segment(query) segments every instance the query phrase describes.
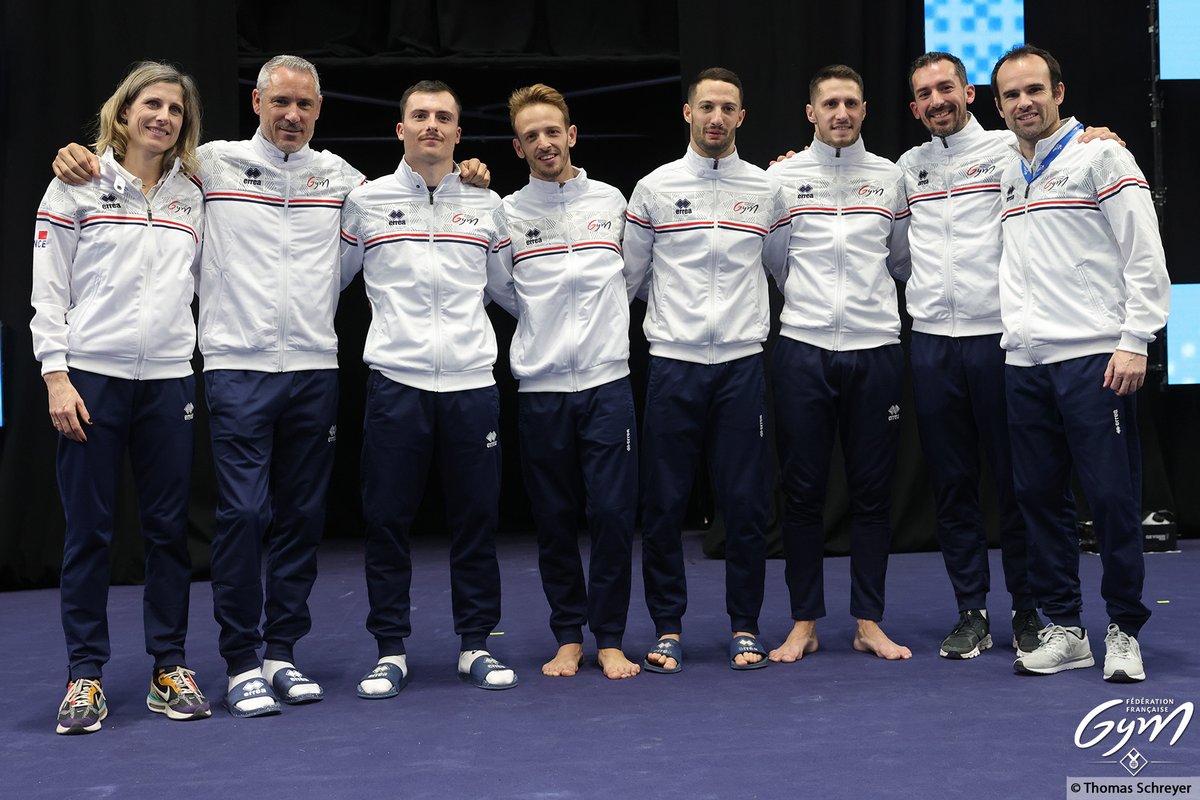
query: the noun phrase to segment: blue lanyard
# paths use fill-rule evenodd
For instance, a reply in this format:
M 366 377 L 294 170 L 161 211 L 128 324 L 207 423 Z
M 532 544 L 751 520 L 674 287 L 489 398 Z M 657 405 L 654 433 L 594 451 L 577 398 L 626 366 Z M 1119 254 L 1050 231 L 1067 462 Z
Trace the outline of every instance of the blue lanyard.
M 1075 127 L 1066 135 L 1062 137 L 1059 141 L 1048 153 L 1041 163 L 1036 173 L 1031 174 L 1023 159 L 1021 165 L 1022 172 L 1027 184 L 1031 184 L 1039 178 L 1046 170 L 1069 141 L 1073 139 L 1075 134 L 1079 131 L 1083 129 L 1082 123 L 1077 123 Z

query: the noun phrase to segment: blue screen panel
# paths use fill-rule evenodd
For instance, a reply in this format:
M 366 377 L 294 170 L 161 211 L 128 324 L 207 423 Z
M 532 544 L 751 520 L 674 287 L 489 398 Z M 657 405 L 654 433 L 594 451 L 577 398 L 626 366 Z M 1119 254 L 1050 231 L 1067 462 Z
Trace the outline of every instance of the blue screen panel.
M 1200 79 L 1200 4 L 1195 0 L 1159 0 L 1159 13 L 1160 77 L 1164 79 Z
M 969 83 L 988 86 L 992 68 L 1002 55 L 1014 46 L 1024 43 L 1024 0 L 925 0 L 925 50 L 948 52 L 960 58 L 966 67 Z
M 1171 289 L 1170 313 L 1167 325 L 1167 383 L 1172 384 L 1200 384 L 1200 283 L 1186 284 L 1172 284 Z

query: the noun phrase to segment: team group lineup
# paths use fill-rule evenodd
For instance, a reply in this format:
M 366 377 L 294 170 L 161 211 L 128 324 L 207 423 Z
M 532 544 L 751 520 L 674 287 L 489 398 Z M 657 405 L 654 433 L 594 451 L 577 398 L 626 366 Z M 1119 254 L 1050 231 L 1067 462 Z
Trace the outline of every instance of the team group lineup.
M 485 646 L 502 613 L 496 546 L 501 470 L 495 335 L 484 306 L 493 301 L 517 319 L 509 357 L 518 382 L 518 447 L 537 528 L 539 566 L 558 652 L 542 667 L 545 676 L 572 677 L 583 667 L 585 627 L 608 679 L 681 672 L 687 595 L 680 528 L 702 450 L 725 522 L 729 666 L 738 671 L 797 661 L 819 649 L 815 622 L 824 616 L 822 512 L 836 433 L 841 435 L 850 499 L 852 646 L 890 661 L 913 655 L 883 630 L 891 486 L 897 458 L 903 355 L 895 280 L 903 281 L 913 328 L 910 357 L 918 428 L 936 499 L 938 536 L 959 613 L 939 655 L 969 660 L 992 646 L 987 542 L 978 496 L 981 450 L 995 478 L 1016 673 L 1043 675 L 1095 664 L 1081 612 L 1072 467 L 1088 496 L 1101 553 L 1106 614 L 1104 680 L 1144 680 L 1138 637 L 1151 612 L 1142 602 L 1141 470 L 1134 395 L 1145 379 L 1147 345 L 1166 322 L 1170 286 L 1150 192 L 1141 171 L 1115 135 L 1059 115 L 1065 92 L 1060 65 L 1049 52 L 1026 44 L 1005 54 L 991 74 L 997 108 L 1009 131 L 985 131 L 967 109 L 975 96 L 961 61 L 949 53 L 925 53 L 910 67 L 911 111 L 932 136 L 893 163 L 866 150 L 860 135 L 866 109 L 862 77 L 842 64 L 819 69 L 808 87 L 812 144 L 763 170 L 739 159 L 734 140 L 746 116 L 740 79 L 725 68 L 705 69 L 690 83 L 682 113 L 691 133 L 686 153 L 641 179 L 629 200 L 570 161 L 577 134 L 562 94 L 541 83 L 515 90 L 508 101 L 515 152 L 529 164 L 529 184 L 501 200 L 478 160 L 455 163 L 462 105 L 449 85 L 427 79 L 404 91 L 396 132 L 405 154 L 393 174 L 371 181 L 335 154 L 309 147 L 322 102 L 317 71 L 306 59 L 279 55 L 262 66 L 251 101 L 261 124 L 250 140 L 200 143 L 199 99 L 192 79 L 165 63 L 136 64 L 101 110 L 95 147 L 64 146 L 36 219 L 31 327 L 59 440 L 56 471 L 67 522 L 60 594 L 70 673 L 55 725 L 60 735 L 98 731 L 108 711 L 100 679 L 110 654 L 106 609 L 116 484 L 126 452 L 133 466 L 145 546 L 144 629 L 153 667 L 147 707 L 178 721 L 212 714 L 185 657 L 190 572 L 186 517 L 196 395 L 191 356 L 199 338 L 218 494 L 210 573 L 220 652 L 227 665 L 226 709 L 235 717 L 259 717 L 323 698 L 323 686 L 295 665 L 295 645 L 306 633 L 336 439 L 338 296 L 360 271 L 373 315 L 362 355 L 369 368 L 361 465 L 369 629 L 379 657 L 356 686 L 362 699 L 393 698 L 409 683 L 411 530 L 432 464 L 440 470 L 450 542 L 451 596 L 461 678 L 479 689 L 512 689 L 519 677 Z M 782 530 L 793 627 L 777 649 L 759 641 L 771 475 L 766 380 L 770 370 L 784 507 Z M 624 654 L 634 535 L 640 517 L 645 598 L 658 640 L 642 658 Z M 628 375 L 630 302 L 643 299 L 650 361 L 644 416 L 638 424 Z M 768 275 L 785 295 L 780 335 L 768 365 L 762 351 L 769 327 Z M 579 513 L 585 510 L 591 555 L 586 576 L 576 540 Z

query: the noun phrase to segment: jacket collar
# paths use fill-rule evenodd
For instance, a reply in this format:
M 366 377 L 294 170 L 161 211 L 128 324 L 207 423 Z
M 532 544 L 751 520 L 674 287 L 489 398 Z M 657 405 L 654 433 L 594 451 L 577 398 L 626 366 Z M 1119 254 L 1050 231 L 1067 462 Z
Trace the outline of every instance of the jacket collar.
M 1052 135 L 1036 142 L 1034 155 L 1031 164 L 1041 164 L 1048 153 L 1059 141 L 1075 133 L 1074 129 L 1078 123 L 1074 117 L 1062 118 L 1059 129 Z
M 583 168 L 575 167 L 577 175 L 561 184 L 551 181 L 546 181 L 535 178 L 531 175 L 528 184 L 532 193 L 539 199 L 545 200 L 572 199 L 582 196 L 586 193 L 588 186 L 588 180 L 586 172 Z
M 810 151 L 819 162 L 835 165 L 843 165 L 860 161 L 866 152 L 863 138 L 861 134 L 854 143 L 845 147 L 837 148 L 829 145 L 815 138 L 810 146 Z
M 935 135 L 930 140 L 944 150 L 953 152 L 962 150 L 970 146 L 986 135 L 986 132 L 976 119 L 973 114 L 968 113 L 968 123 L 959 131 L 944 137 Z
M 415 188 L 424 191 L 430 190 L 422 176 L 410 167 L 405 159 L 402 157 L 394 173 L 403 186 Z M 432 189 L 436 191 L 439 187 L 453 183 L 459 183 L 459 176 L 460 170 L 456 161 L 452 170 Z
M 272 144 L 263 134 L 261 128 L 256 129 L 251 141 L 253 149 L 273 166 L 283 168 L 304 164 L 311 156 L 312 150 L 307 142 L 300 150 L 293 153 L 285 153 Z
M 741 161 L 736 149 L 726 157 L 717 160 L 698 153 L 689 146 L 686 151 L 683 161 L 689 170 L 699 177 L 709 178 L 722 177 L 728 174 L 741 163 Z

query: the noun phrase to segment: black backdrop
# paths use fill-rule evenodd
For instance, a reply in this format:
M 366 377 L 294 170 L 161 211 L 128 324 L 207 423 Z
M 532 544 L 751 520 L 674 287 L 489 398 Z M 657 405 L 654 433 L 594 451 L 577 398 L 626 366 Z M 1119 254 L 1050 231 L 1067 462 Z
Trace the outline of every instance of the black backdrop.
M 599 5 L 517 0 L 502 4 L 464 0 L 400 0 L 334 4 L 299 0 L 285 6 L 217 0 L 196 7 L 129 0 L 125 2 L 4 4 L 0 26 L 0 149 L 4 187 L 0 195 L 0 318 L 4 323 L 5 428 L 0 428 L 0 589 L 54 584 L 61 556 L 63 521 L 54 480 L 54 436 L 45 414 L 45 390 L 31 355 L 28 240 L 34 208 L 50 177 L 49 163 L 59 143 L 85 140 L 84 127 L 130 62 L 141 58 L 172 59 L 197 78 L 205 103 L 205 138 L 245 138 L 255 126 L 248 95 L 259 65 L 275 52 L 298 52 L 318 64 L 326 98 L 314 145 L 336 151 L 373 177 L 393 170 L 398 157 L 395 102 L 406 85 L 433 76 L 455 85 L 466 103 L 460 156 L 475 155 L 492 165 L 495 189 L 503 195 L 521 186 L 527 174 L 512 152 L 503 101 L 511 89 L 539 79 L 566 91 L 581 135 L 573 160 L 628 194 L 639 177 L 683 152 L 687 133 L 680 116 L 681 80 L 707 66 L 725 65 L 739 72 L 746 85 L 747 120 L 738 137 L 742 156 L 760 164 L 812 137 L 803 113 L 808 77 L 822 64 L 839 61 L 860 69 L 866 81 L 869 112 L 863 135 L 870 149 L 891 159 L 924 139 L 924 131 L 907 111 L 906 67 L 924 48 L 921 2 L 791 0 L 740 4 L 619 0 Z M 1119 130 L 1149 177 L 1152 173 L 1148 80 L 1150 53 L 1145 6 L 1128 0 L 1064 0 L 1027 4 L 1026 27 L 1029 40 L 1053 50 L 1065 66 L 1066 113 Z M 1200 390 L 1147 388 L 1140 397 L 1146 456 L 1146 509 L 1174 509 L 1185 533 L 1200 532 L 1196 452 L 1200 444 Z M 339 448 L 326 530 L 329 536 L 361 536 L 357 467 L 365 370 L 359 358 L 369 314 L 358 282 L 344 294 L 338 316 L 342 368 Z M 1189 184 L 1199 173 L 1190 138 L 1200 88 L 1195 81 L 1164 84 L 1167 204 L 1164 232 L 1174 281 L 1200 281 L 1187 230 L 1198 208 Z M 896 550 L 933 548 L 932 507 L 911 414 L 904 419 L 902 458 L 895 493 Z M 496 369 L 506 424 L 504 528 L 518 532 L 531 527 L 515 446 L 515 389 L 503 355 Z M 191 514 L 193 554 L 198 576 L 206 573 L 212 524 L 213 481 L 202 417 Z M 124 582 L 141 577 L 134 492 L 125 481 L 114 551 L 114 579 Z M 827 511 L 830 553 L 845 553 L 845 490 L 835 479 Z M 635 319 L 633 373 L 636 394 L 642 395 L 646 355 Z M 981 86 L 974 110 L 985 127 L 999 126 L 988 88 Z M 440 527 L 440 499 L 434 486 L 419 526 L 435 533 Z M 703 489 L 693 498 L 692 522 L 705 525 L 711 512 Z M 514 324 L 502 313 L 493 315 L 503 350 Z

